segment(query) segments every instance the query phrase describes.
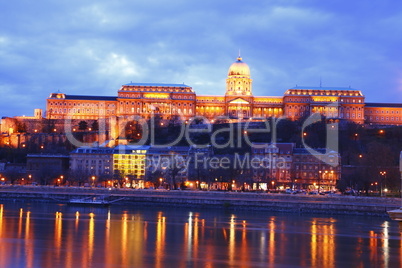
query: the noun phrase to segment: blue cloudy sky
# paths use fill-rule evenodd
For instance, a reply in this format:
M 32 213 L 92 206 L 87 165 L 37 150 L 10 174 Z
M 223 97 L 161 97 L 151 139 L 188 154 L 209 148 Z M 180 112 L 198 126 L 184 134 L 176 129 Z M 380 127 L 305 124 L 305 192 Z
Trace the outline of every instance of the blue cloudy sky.
M 45 100 L 50 93 L 59 91 L 69 94 L 101 95 L 114 96 L 121 85 L 130 82 L 184 83 L 193 87 L 198 94 L 224 94 L 227 71 L 231 63 L 235 61 L 240 48 L 244 60 L 251 68 L 254 95 L 281 96 L 285 90 L 295 86 L 319 86 L 321 76 L 323 86 L 351 87 L 362 90 L 368 102 L 402 102 L 402 2 L 390 0 L 339 0 L 335 1 L 291 0 L 286 1 L 278 0 L 263 1 L 211 0 L 195 1 L 185 0 L 165 1 L 159 0 L 99 1 L 71 0 L 67 1 L 31 0 L 4 1 L 0 6 L 0 116 L 33 115 L 33 108 L 45 108 Z

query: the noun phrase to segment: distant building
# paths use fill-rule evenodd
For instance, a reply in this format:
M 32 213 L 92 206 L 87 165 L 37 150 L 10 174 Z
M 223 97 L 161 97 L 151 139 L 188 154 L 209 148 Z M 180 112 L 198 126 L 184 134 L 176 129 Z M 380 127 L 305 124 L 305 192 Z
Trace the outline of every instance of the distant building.
M 315 149 L 315 153 L 310 153 L 304 148 L 294 148 L 293 155 L 294 160 L 293 163 L 294 180 L 296 185 L 306 188 L 315 189 L 319 188 L 325 191 L 334 190 L 341 176 L 341 158 L 339 153 L 332 151 L 328 152 L 324 149 Z
M 117 91 L 117 96 L 102 96 L 72 95 L 64 93 L 51 93 L 46 101 L 46 111 L 44 119 L 40 109 L 35 109 L 34 116 L 3 117 L 0 125 L 3 145 L 18 148 L 23 148 L 29 144 L 34 144 L 39 148 L 48 142 L 62 143 L 66 141 L 66 132 L 94 132 L 82 134 L 84 142 L 93 142 L 97 141 L 101 144 L 110 139 L 116 145 L 125 138 L 121 136 L 121 127 L 131 121 L 140 118 L 147 119 L 154 116 L 162 120 L 181 120 L 185 121 L 196 116 L 203 116 L 212 122 L 216 120 L 223 119 L 234 122 L 240 120 L 256 121 L 269 117 L 286 117 L 292 120 L 303 119 L 315 113 L 323 114 L 330 122 L 351 121 L 359 124 L 380 125 L 402 125 L 402 104 L 382 103 L 372 103 L 366 102 L 362 91 L 348 87 L 326 87 L 296 86 L 286 90 L 282 96 L 254 96 L 252 90 L 252 81 L 249 66 L 240 57 L 229 67 L 226 83 L 226 90 L 224 94 L 219 95 L 197 95 L 195 91 L 191 86 L 183 84 L 139 83 L 128 83 L 121 86 Z M 47 133 L 42 137 L 38 137 L 39 133 Z
M 144 188 L 145 173 L 146 155 L 149 146 L 140 146 L 120 145 L 113 148 L 107 147 L 81 147 L 74 150 L 71 154 L 70 168 L 72 172 L 78 173 L 82 176 L 86 177 L 86 181 L 91 182 L 91 180 L 97 181 L 115 181 L 126 185 L 130 184 L 130 187 Z
M 252 169 L 254 182 L 264 189 L 275 189 L 280 186 L 285 187 L 292 187 L 292 175 L 293 155 L 294 143 L 278 143 L 274 144 L 262 143 L 255 143 L 255 147 L 252 148 L 252 155 L 261 161 L 261 167 Z
M 124 179 L 124 183 L 126 187 L 139 188 L 145 188 L 146 163 L 146 159 L 148 151 L 151 146 L 145 146 L 119 145 L 114 148 L 112 157 L 113 159 L 113 175 L 119 179 Z
M 83 176 L 93 176 L 100 177 L 104 176 L 109 177 L 113 172 L 113 165 L 112 167 L 113 159 L 113 153 L 114 149 L 106 147 L 81 147 L 76 149 L 70 153 L 70 170 L 77 172 L 81 172 Z
M 70 154 L 70 167 L 72 174 L 77 173 L 89 183 L 91 179 L 98 181 L 108 181 L 132 188 L 145 188 L 155 186 L 160 187 L 176 185 L 176 187 L 183 185 L 188 188 L 213 189 L 245 188 L 250 189 L 297 189 L 320 190 L 324 191 L 335 190 L 336 184 L 340 177 L 340 155 L 334 151 L 328 152 L 322 149 L 316 149 L 313 153 L 301 148 L 295 148 L 294 143 L 278 143 L 274 144 L 262 143 L 255 143 L 250 154 L 236 155 L 214 155 L 212 147 L 180 146 L 163 147 L 149 146 L 120 145 L 113 148 L 105 147 L 79 147 Z
M 251 149 L 254 156 L 265 161 L 261 165 L 265 167 L 253 169 L 253 181 L 260 183 L 262 187 L 266 189 L 273 188 L 307 189 L 314 190 L 330 191 L 335 190 L 336 184 L 340 177 L 341 171 L 340 154 L 334 151 L 328 152 L 323 149 L 315 149 L 313 153 L 308 152 L 305 148 L 296 148 L 293 143 L 260 144 Z
M 147 167 L 146 174 L 147 178 L 157 184 L 165 183 L 173 185 L 174 184 L 180 184 L 188 179 L 188 163 L 190 155 L 190 146 L 173 146 L 171 147 L 151 147 L 147 153 Z M 162 179 L 162 181 L 158 180 Z
M 125 84 L 118 91 L 116 97 L 110 96 L 98 96 L 70 95 L 62 93 L 52 93 L 47 100 L 46 115 L 47 119 L 62 119 L 69 118 L 73 119 L 92 120 L 103 118 L 117 117 L 121 120 L 127 119 L 137 116 L 148 118 L 153 115 L 157 115 L 164 119 L 169 119 L 180 116 L 184 121 L 195 116 L 203 116 L 211 120 L 221 116 L 234 119 L 247 119 L 285 116 L 293 120 L 305 117 L 314 113 L 320 113 L 335 120 L 348 120 L 361 124 L 365 123 L 380 124 L 402 124 L 402 106 L 384 103 L 365 103 L 365 98 L 361 91 L 356 89 L 340 87 L 305 87 L 297 86 L 286 90 L 283 96 L 252 96 L 252 81 L 249 66 L 240 57 L 230 66 L 226 82 L 226 95 L 196 95 L 195 91 L 189 85 L 182 84 L 134 83 Z M 386 112 L 386 108 L 393 111 Z
M 33 181 L 40 182 L 43 184 L 49 183 L 53 181 L 58 179 L 62 179 L 68 174 L 69 168 L 69 155 L 59 154 L 27 154 L 26 172 L 28 177 Z

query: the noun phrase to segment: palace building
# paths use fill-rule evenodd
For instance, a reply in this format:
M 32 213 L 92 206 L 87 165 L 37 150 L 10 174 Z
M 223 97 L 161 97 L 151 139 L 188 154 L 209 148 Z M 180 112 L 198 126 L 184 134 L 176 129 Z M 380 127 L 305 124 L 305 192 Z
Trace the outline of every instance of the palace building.
M 116 96 L 100 96 L 70 95 L 62 93 L 52 93 L 47 100 L 46 113 L 46 119 L 62 119 L 69 118 L 74 119 L 91 120 L 114 117 L 119 118 L 130 118 L 134 116 L 140 116 L 147 119 L 153 115 L 159 115 L 161 119 L 170 119 L 179 117 L 186 120 L 195 116 L 202 116 L 212 120 L 218 117 L 224 117 L 232 119 L 252 119 L 284 116 L 293 120 L 305 117 L 315 113 L 320 113 L 328 118 L 352 121 L 359 124 L 365 123 L 370 124 L 397 125 L 402 124 L 402 104 L 374 103 L 365 103 L 365 98 L 360 90 L 338 87 L 296 87 L 286 90 L 283 96 L 254 96 L 252 90 L 252 81 L 249 66 L 239 57 L 229 68 L 226 83 L 226 91 L 224 95 L 197 95 L 193 88 L 184 84 L 132 83 L 123 85 L 118 91 Z

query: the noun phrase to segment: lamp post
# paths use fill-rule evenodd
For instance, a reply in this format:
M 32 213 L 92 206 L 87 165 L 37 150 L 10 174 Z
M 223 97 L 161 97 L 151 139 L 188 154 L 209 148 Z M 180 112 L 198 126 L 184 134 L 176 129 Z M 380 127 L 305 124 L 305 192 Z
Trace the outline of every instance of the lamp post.
M 96 177 L 94 176 L 91 177 L 92 181 L 92 186 L 94 186 L 95 181 Z
M 380 176 L 381 174 L 380 179 L 380 196 L 383 196 L 383 179 L 385 184 L 386 175 L 386 171 L 380 171 Z
M 323 175 L 321 175 L 322 173 L 321 169 L 319 172 L 317 184 L 318 184 L 318 193 L 320 193 L 320 182 Z

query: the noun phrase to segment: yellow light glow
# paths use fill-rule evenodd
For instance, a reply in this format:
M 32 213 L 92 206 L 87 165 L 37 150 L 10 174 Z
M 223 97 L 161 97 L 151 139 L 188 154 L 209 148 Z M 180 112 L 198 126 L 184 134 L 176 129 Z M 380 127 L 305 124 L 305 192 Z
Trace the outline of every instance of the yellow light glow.
M 144 97 L 145 98 L 167 99 L 169 98 L 169 94 L 163 93 L 146 93 L 143 95 Z

